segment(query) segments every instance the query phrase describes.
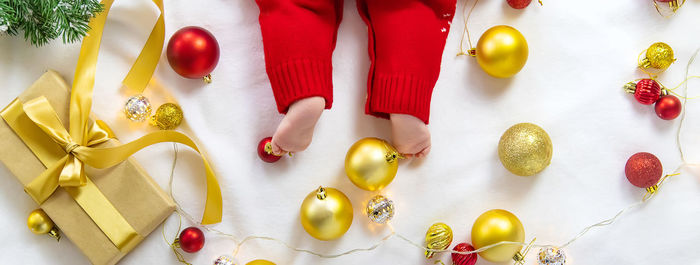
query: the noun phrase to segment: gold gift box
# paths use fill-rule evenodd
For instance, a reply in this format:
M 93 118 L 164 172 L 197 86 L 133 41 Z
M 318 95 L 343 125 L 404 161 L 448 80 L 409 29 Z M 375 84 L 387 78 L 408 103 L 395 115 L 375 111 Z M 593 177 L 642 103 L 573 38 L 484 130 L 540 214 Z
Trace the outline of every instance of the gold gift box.
M 175 209 L 174 202 L 133 159 L 129 159 L 109 169 L 97 169 L 86 167 L 87 176 L 142 238 L 147 236 L 163 222 Z M 105 264 L 110 265 L 116 263 L 128 253 L 128 249 L 120 251 L 66 191 L 59 187 L 40 207 L 45 211 L 65 236 L 76 245 L 93 264 L 101 265 Z M 4 121 L 0 121 L 0 155 L 0 159 L 19 181 L 22 185 L 16 188 L 21 189 L 47 169 L 34 154 Z M 62 77 L 54 71 L 49 71 L 44 74 L 30 87 L 17 97 L 22 103 L 41 96 L 46 97 L 55 110 L 63 124 L 68 124 L 69 114 L 70 89 Z M 115 139 L 111 139 L 98 147 L 116 146 L 120 143 Z M 37 127 L 36 132 L 44 133 Z

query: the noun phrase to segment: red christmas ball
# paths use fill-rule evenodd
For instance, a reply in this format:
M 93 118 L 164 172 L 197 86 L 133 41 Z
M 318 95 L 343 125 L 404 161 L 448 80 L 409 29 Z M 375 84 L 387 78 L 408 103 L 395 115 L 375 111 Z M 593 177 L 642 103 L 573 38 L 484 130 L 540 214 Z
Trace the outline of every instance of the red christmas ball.
M 205 238 L 203 232 L 199 228 L 193 227 L 189 227 L 185 229 L 180 233 L 179 240 L 180 248 L 184 251 L 189 253 L 193 253 L 198 251 L 202 249 L 205 242 Z
M 474 265 L 477 261 L 477 255 L 476 253 L 468 254 L 463 254 L 453 253 L 451 254 L 452 260 L 454 265 Z M 475 249 L 473 246 L 467 243 L 460 243 L 453 248 L 454 251 L 463 252 L 474 251 Z
M 656 102 L 655 107 L 655 111 L 658 117 L 665 120 L 671 120 L 677 118 L 681 112 L 682 108 L 681 101 L 675 96 L 671 95 L 667 95 L 662 97 Z
M 167 51 L 167 58 L 173 70 L 183 77 L 196 79 L 208 76 L 216 66 L 219 60 L 220 52 L 218 43 L 214 36 L 208 31 L 200 27 L 190 26 L 181 29 L 174 33 L 168 42 Z
M 271 163 L 278 161 L 281 157 L 282 156 L 278 156 L 271 153 L 271 146 L 267 145 L 272 143 L 271 142 L 272 138 L 268 137 L 263 139 L 259 142 L 257 149 L 258 154 L 261 159 L 266 162 Z
M 526 7 L 530 4 L 532 0 L 507 0 L 507 2 L 512 8 L 517 9 L 522 9 Z
M 629 182 L 634 185 L 641 188 L 648 188 L 658 183 L 663 173 L 663 168 L 659 159 L 651 153 L 641 152 L 633 155 L 629 158 L 625 166 L 625 174 Z
M 655 80 L 649 79 L 641 79 L 636 85 L 634 96 L 637 101 L 642 104 L 647 105 L 651 105 L 659 99 L 661 92 L 661 88 L 659 84 Z

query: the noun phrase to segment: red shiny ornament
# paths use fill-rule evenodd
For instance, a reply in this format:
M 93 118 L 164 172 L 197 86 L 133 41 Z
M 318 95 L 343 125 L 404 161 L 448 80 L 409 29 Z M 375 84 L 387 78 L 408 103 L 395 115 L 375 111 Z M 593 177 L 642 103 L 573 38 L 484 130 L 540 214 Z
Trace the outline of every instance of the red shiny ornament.
M 257 148 L 257 152 L 259 156 L 262 160 L 266 162 L 271 163 L 278 161 L 281 157 L 282 156 L 278 156 L 271 153 L 271 146 L 267 147 L 266 146 L 271 143 L 272 137 L 269 137 L 262 139 L 259 143 Z
M 200 27 L 190 26 L 181 29 L 174 33 L 168 42 L 167 51 L 167 58 L 173 70 L 183 77 L 195 79 L 207 77 L 211 73 L 218 63 L 220 54 L 218 42 L 210 32 Z
M 655 81 L 651 79 L 641 79 L 636 85 L 634 96 L 637 101 L 642 104 L 647 105 L 651 105 L 659 99 L 661 92 L 661 88 L 659 84 Z
M 532 0 L 507 0 L 507 2 L 512 8 L 517 9 L 522 9 L 526 7 L 530 4 Z
M 476 253 L 468 254 L 463 254 L 453 253 L 451 254 L 452 260 L 454 265 L 474 265 L 477 261 L 477 255 Z M 473 246 L 467 243 L 460 243 L 453 248 L 454 251 L 463 252 L 474 251 L 475 249 Z
M 629 158 L 625 166 L 625 174 L 629 182 L 634 185 L 641 188 L 648 188 L 658 183 L 663 173 L 663 168 L 661 163 L 657 157 L 650 153 L 645 152 L 641 152 L 633 155 Z
M 675 96 L 671 95 L 667 95 L 662 97 L 656 102 L 655 107 L 655 111 L 658 117 L 665 120 L 671 120 L 677 118 L 681 112 L 682 108 L 681 101 Z
M 191 253 L 197 252 L 203 248 L 205 242 L 205 238 L 203 232 L 199 228 L 193 227 L 188 227 L 181 232 L 179 238 L 179 244 L 181 249 L 186 252 Z

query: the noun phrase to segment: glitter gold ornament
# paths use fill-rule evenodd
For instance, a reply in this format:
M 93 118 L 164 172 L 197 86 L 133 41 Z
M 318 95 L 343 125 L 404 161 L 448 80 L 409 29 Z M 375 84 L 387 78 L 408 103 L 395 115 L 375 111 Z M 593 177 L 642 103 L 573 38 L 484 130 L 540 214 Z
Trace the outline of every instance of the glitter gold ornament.
M 398 159 L 402 156 L 390 144 L 383 140 L 376 138 L 364 138 L 353 144 L 346 155 L 345 164 L 345 170 L 348 177 L 354 184 L 360 188 L 370 191 L 380 190 L 392 182 L 398 170 Z
M 640 67 L 645 69 L 650 68 L 655 68 L 660 70 L 664 70 L 668 68 L 676 59 L 674 57 L 674 53 L 672 49 L 668 44 L 662 42 L 658 42 L 653 44 L 646 50 L 645 57 L 640 63 Z
M 304 200 L 301 206 L 300 213 L 302 225 L 308 234 L 320 240 L 333 240 L 342 236 L 349 228 L 352 223 L 353 215 L 353 209 L 350 200 L 339 189 L 319 187 L 316 191 L 311 192 Z
M 451 228 L 447 225 L 443 223 L 434 223 L 427 231 L 425 237 L 425 242 L 428 249 L 438 250 L 442 250 L 447 249 L 450 245 L 453 238 L 453 234 Z M 430 251 L 426 251 L 425 255 L 427 259 L 433 258 L 434 252 Z
M 494 77 L 501 78 L 508 78 L 513 76 L 521 70 L 526 63 L 529 53 L 527 41 L 519 31 L 512 27 L 503 25 L 499 25 L 488 29 L 479 39 L 476 47 L 475 54 L 478 63 L 483 70 L 488 74 Z
M 530 176 L 539 173 L 549 165 L 551 161 L 553 150 L 552 143 L 547 133 L 543 129 L 536 125 L 531 123 L 520 123 L 511 127 L 504 133 L 500 139 L 498 147 L 498 152 L 499 158 L 505 168 L 514 174 L 522 176 Z
M 174 129 L 179 126 L 182 122 L 184 117 L 182 109 L 176 104 L 172 103 L 165 103 L 159 107 L 156 111 L 155 115 L 151 117 L 151 123 L 156 126 L 162 130 L 170 130 Z
M 519 219 L 513 214 L 505 210 L 496 209 L 487 211 L 478 217 L 472 226 L 471 237 L 473 245 L 477 249 L 503 241 L 518 242 L 524 242 L 525 234 L 523 226 Z M 493 262 L 504 262 L 514 258 L 523 247 L 520 245 L 500 245 L 478 253 L 486 260 Z
M 254 260 L 250 262 L 249 262 L 245 265 L 274 265 L 276 264 L 267 260 L 259 259 L 258 260 Z
M 52 237 L 56 238 L 58 241 L 60 238 L 60 234 L 54 223 L 42 209 L 36 209 L 30 213 L 27 219 L 27 226 L 33 233 L 38 234 L 48 234 Z

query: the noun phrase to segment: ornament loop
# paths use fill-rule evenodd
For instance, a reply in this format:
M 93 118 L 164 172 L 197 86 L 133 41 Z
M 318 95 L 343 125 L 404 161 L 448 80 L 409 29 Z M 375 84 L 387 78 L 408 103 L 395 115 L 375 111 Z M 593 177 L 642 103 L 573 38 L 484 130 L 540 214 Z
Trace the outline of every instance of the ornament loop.
M 680 173 L 676 173 L 672 174 L 669 174 L 662 177 L 658 182 L 658 183 L 646 188 L 646 192 L 647 191 L 644 195 L 642 199 L 642 201 L 646 201 L 650 199 L 659 189 L 664 182 L 668 177 L 680 175 Z
M 47 234 L 51 237 L 56 239 L 57 242 L 59 242 L 61 238 L 60 230 L 56 227 L 54 226 Z
M 320 185 L 317 191 L 316 196 L 319 200 L 324 200 L 327 196 L 325 189 L 321 186 Z
M 521 251 L 516 252 L 514 256 L 513 255 L 514 264 L 519 265 L 523 265 L 524 263 L 525 256 L 527 255 L 534 243 L 536 239 L 537 238 L 534 238 L 529 242 L 524 251 L 521 252 Z
M 208 84 L 212 82 L 212 78 L 211 74 L 208 74 L 202 78 L 204 82 Z

